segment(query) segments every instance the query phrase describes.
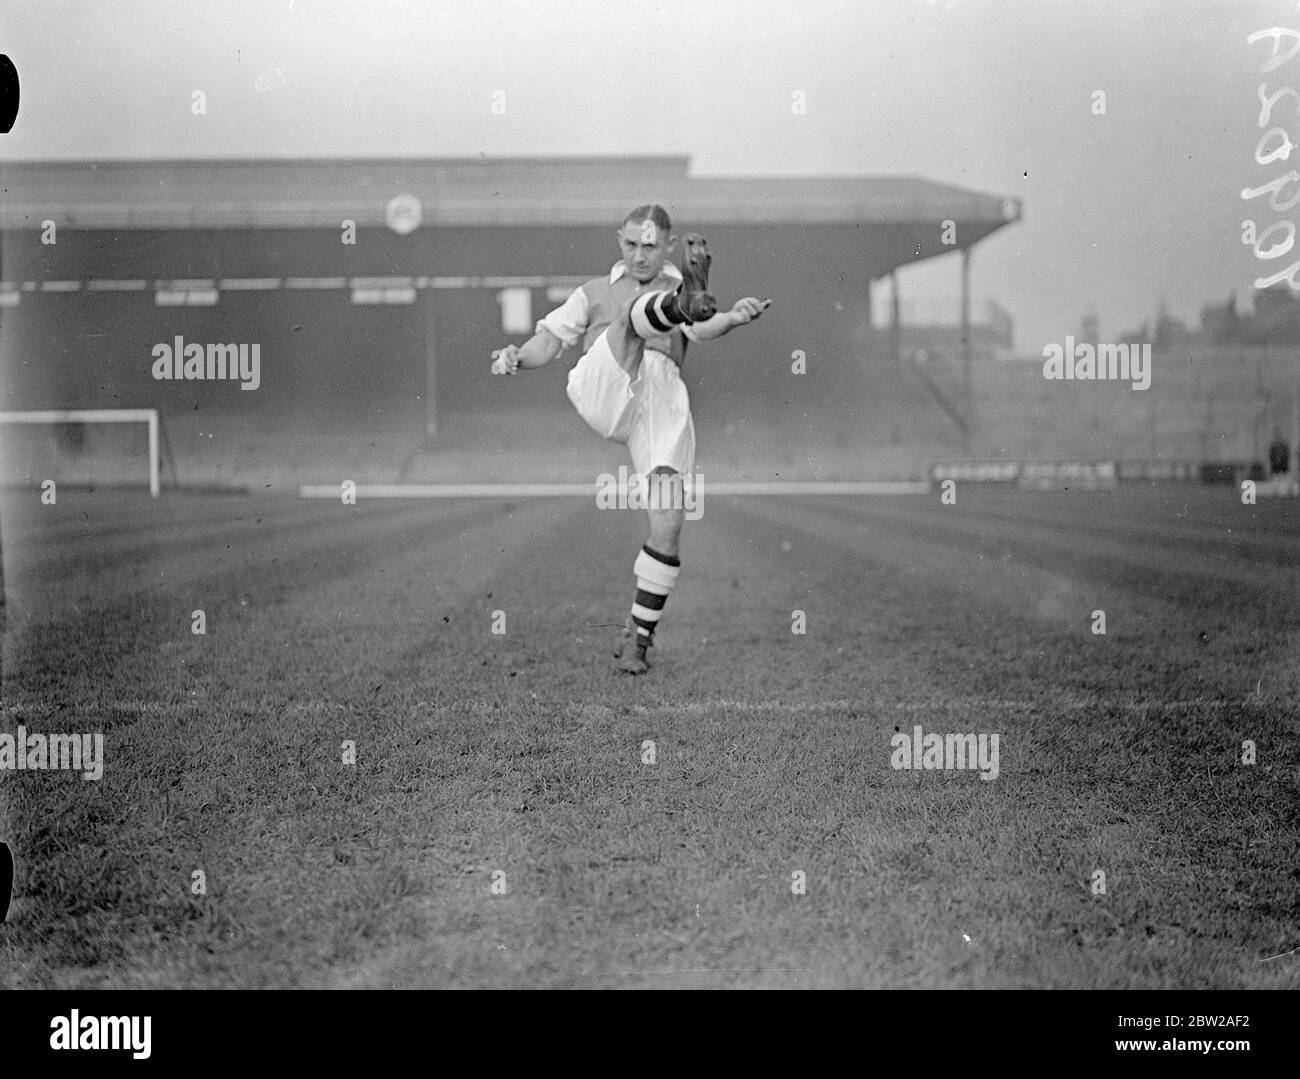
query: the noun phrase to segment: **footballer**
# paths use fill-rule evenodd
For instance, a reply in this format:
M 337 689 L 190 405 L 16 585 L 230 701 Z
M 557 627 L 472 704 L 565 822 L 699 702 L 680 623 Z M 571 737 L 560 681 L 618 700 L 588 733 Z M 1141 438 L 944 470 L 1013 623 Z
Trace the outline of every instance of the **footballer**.
M 648 498 L 649 536 L 632 564 L 637 589 L 629 617 L 615 640 L 619 671 L 640 675 L 648 670 L 646 654 L 665 605 L 680 573 L 679 544 L 685 513 L 683 478 L 694 476 L 695 436 L 687 389 L 679 374 L 688 342 L 710 341 L 758 318 L 771 302 L 747 296 L 722 313 L 707 286 L 711 259 L 704 238 L 692 232 L 681 238 L 680 268 L 667 258 L 678 242 L 666 211 L 659 205 L 643 205 L 629 213 L 617 234 L 621 258 L 606 276 L 590 280 L 575 290 L 565 303 L 538 322 L 534 336 L 521 346 L 511 345 L 493 352 L 493 373 L 506 374 L 547 364 L 567 347 L 582 342 L 584 353 L 568 375 L 567 394 L 581 416 L 600 436 L 627 445 L 635 474 L 669 498 Z

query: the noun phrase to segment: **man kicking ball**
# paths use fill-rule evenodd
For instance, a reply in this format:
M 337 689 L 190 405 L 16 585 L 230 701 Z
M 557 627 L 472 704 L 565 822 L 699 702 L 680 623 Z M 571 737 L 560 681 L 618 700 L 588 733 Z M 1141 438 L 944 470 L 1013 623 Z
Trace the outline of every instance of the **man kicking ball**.
M 679 542 L 686 511 L 682 478 L 694 476 L 695 437 L 687 390 L 679 374 L 688 342 L 713 340 L 759 317 L 771 300 L 741 299 L 729 311 L 720 312 L 707 284 L 711 259 L 702 236 L 693 233 L 682 236 L 681 269 L 667 259 L 677 242 L 667 212 L 658 205 L 644 205 L 629 213 L 617 235 L 622 258 L 607 275 L 587 282 L 574 291 L 566 302 L 537 323 L 536 334 L 524 344 L 493 351 L 493 373 L 504 374 L 544 365 L 581 339 L 585 351 L 568 376 L 567 394 L 581 416 L 602 437 L 628 445 L 634 473 L 648 483 L 649 537 L 633 564 L 637 589 L 630 615 L 614 644 L 620 671 L 639 675 L 647 670 L 646 652 L 680 569 Z

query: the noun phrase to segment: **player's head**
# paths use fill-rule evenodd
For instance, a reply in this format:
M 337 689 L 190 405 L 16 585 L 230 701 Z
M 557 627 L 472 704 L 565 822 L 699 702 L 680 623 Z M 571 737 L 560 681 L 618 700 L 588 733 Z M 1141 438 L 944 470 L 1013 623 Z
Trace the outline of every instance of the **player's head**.
M 658 205 L 644 205 L 630 211 L 617 235 L 620 251 L 634 279 L 643 283 L 654 279 L 662 270 L 670 250 L 677 239 L 672 233 L 671 221 L 665 209 Z

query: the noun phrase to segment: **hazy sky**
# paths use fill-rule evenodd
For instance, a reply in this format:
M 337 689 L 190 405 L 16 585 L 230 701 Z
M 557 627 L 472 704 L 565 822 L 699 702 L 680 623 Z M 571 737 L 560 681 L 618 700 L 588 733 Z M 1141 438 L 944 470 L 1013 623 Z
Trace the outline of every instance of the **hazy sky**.
M 24 90 L 18 124 L 0 143 L 8 159 L 179 157 L 690 154 L 696 175 L 912 174 L 1026 201 L 1026 219 L 978 246 L 972 260 L 974 293 L 996 299 L 1015 316 L 1019 351 L 1031 353 L 1075 330 L 1085 305 L 1096 305 L 1105 336 L 1138 326 L 1163 297 L 1175 315 L 1194 320 L 1204 299 L 1250 295 L 1252 280 L 1300 257 L 1261 262 L 1240 241 L 1242 219 L 1254 215 L 1261 228 L 1292 215 L 1240 200 L 1240 189 L 1272 180 L 1300 160 L 1256 165 L 1258 85 L 1300 87 L 1300 57 L 1271 75 L 1260 74 L 1271 46 L 1245 42 L 1254 29 L 1300 25 L 1295 3 L 1276 0 L 858 0 L 844 3 L 537 0 L 532 3 L 130 0 L 62 3 L 29 1 L 0 11 L 0 48 L 18 65 Z M 957 264 L 949 257 L 911 269 L 902 278 L 906 297 L 956 296 Z M 1300 144 L 1300 109 L 1287 97 L 1273 113 Z M 189 97 L 196 88 L 207 94 L 207 116 L 192 116 Z M 791 113 L 795 90 L 805 93 L 806 113 Z M 1105 116 L 1092 113 L 1096 90 L 1105 91 Z M 505 115 L 491 111 L 496 92 L 504 92 Z

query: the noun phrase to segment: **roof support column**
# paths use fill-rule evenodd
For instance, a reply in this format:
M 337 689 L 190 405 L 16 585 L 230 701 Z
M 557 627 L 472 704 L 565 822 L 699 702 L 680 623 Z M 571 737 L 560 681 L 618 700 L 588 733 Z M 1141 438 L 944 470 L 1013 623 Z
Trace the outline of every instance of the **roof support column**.
M 436 321 L 434 311 L 436 290 L 429 290 L 425 292 L 421 308 L 425 346 L 426 376 L 425 402 L 426 406 L 426 424 L 425 441 L 426 445 L 432 444 L 435 438 L 437 429 L 436 342 Z
M 900 302 L 897 269 L 890 272 L 891 292 L 891 350 L 896 369 L 901 368 L 901 335 Z
M 961 252 L 961 347 L 968 442 L 974 426 L 971 362 L 970 321 L 970 283 L 969 266 L 971 249 L 966 247 Z

